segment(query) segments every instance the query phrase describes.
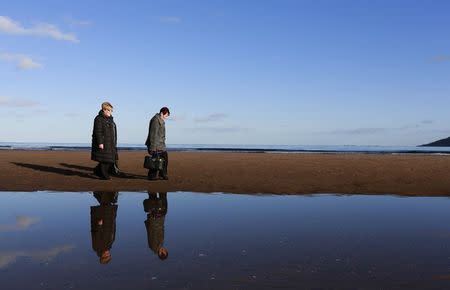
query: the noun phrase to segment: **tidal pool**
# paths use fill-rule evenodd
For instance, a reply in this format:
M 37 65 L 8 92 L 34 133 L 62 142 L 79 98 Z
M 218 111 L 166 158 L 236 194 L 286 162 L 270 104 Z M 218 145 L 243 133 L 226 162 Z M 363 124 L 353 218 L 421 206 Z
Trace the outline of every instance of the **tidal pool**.
M 184 192 L 157 193 L 137 192 L 0 192 L 0 289 L 145 289 L 156 288 L 179 289 L 323 289 L 436 288 L 441 289 L 450 288 L 450 199 L 445 197 L 414 197 L 346 195 L 273 196 L 269 195 L 208 194 Z

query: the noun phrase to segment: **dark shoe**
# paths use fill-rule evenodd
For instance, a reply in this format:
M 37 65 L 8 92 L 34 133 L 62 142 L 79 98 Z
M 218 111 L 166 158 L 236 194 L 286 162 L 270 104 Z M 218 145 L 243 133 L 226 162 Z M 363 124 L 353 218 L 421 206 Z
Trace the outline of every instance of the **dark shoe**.
M 148 180 L 153 181 L 159 180 L 159 178 L 157 177 L 147 177 Z
M 168 176 L 160 176 L 159 179 L 162 180 L 168 180 L 169 179 Z
M 106 177 L 103 176 L 99 177 L 101 180 L 111 180 L 111 177 Z

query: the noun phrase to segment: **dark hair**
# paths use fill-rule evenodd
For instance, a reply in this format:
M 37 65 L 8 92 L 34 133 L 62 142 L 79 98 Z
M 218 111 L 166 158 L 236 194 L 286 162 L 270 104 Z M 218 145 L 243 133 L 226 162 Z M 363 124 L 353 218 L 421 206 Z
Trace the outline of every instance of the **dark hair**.
M 160 113 L 164 114 L 162 115 L 169 114 L 170 116 L 170 112 L 168 108 L 167 107 L 163 107 L 160 109 Z

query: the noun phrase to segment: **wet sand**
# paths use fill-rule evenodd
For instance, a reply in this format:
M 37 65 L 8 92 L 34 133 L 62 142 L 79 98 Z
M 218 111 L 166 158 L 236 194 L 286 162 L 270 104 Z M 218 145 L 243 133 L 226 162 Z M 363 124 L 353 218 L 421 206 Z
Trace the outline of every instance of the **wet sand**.
M 107 181 L 97 179 L 92 173 L 92 169 L 97 163 L 90 160 L 90 151 L 24 151 L 6 150 L 0 152 L 0 191 L 33 191 L 37 190 L 72 191 L 112 190 L 117 191 L 157 191 L 170 192 L 177 191 L 210 192 L 291 194 L 325 193 L 360 194 L 439 195 L 450 195 L 450 156 L 434 155 L 382 155 L 360 154 L 274 154 L 195 152 L 169 152 L 169 181 L 147 181 L 146 176 L 147 172 L 142 165 L 145 152 L 127 151 L 120 152 L 120 168 L 126 176 L 112 178 Z

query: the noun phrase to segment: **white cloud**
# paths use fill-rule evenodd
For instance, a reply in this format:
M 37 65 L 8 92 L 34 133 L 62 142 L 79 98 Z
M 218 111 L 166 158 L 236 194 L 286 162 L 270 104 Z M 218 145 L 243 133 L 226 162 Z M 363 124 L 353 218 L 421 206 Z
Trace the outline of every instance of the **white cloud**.
M 77 43 L 79 42 L 78 38 L 73 34 L 61 32 L 57 26 L 51 24 L 45 23 L 36 23 L 33 27 L 27 28 L 23 27 L 20 23 L 13 20 L 5 16 L 0 16 L 0 32 L 15 35 L 27 35 L 51 38 L 56 40 L 67 41 Z
M 25 70 L 27 70 L 39 68 L 42 66 L 41 64 L 32 60 L 32 59 L 28 57 L 24 57 L 20 59 L 18 63 L 18 68 Z
M 181 23 L 182 19 L 180 17 L 172 16 L 162 16 L 164 17 L 159 17 L 159 21 L 163 23 L 165 23 L 176 24 Z
M 4 96 L 0 96 L 0 107 L 21 107 L 25 108 L 30 107 L 36 107 L 40 104 L 34 101 L 25 99 L 15 98 Z
M 37 69 L 42 67 L 42 64 L 34 60 L 30 57 L 26 55 L 21 54 L 5 53 L 0 53 L 0 60 L 11 62 L 15 63 L 17 68 L 23 70 L 28 70 Z

